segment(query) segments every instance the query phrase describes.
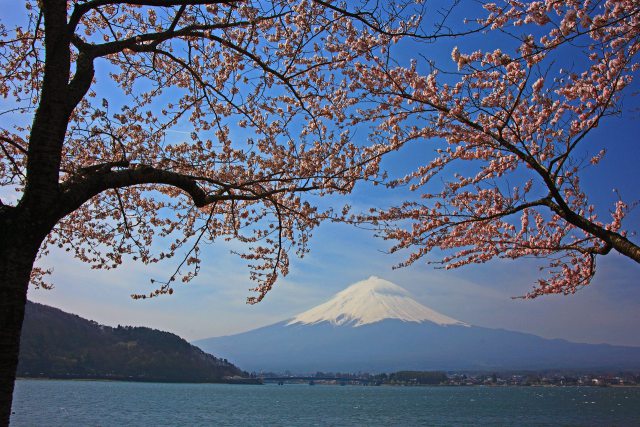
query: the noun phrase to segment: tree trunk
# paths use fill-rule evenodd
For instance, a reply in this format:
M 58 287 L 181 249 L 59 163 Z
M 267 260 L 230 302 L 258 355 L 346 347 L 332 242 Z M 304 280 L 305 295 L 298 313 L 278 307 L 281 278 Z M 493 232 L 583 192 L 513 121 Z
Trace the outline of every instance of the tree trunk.
M 29 221 L 17 214 L 19 209 L 0 206 L 0 379 L 0 426 L 8 425 L 10 418 L 13 392 L 18 359 L 21 332 L 25 309 L 30 274 L 42 239 L 36 236 L 41 233 L 34 233 L 34 227 L 29 227 Z

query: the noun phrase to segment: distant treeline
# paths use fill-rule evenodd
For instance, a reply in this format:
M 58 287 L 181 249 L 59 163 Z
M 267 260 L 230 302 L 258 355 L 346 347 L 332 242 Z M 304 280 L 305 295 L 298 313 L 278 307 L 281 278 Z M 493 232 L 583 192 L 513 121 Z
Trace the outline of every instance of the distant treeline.
M 350 380 L 356 382 L 359 380 L 364 380 L 368 383 L 379 384 L 398 384 L 435 385 L 447 383 L 449 379 L 446 373 L 442 371 L 400 371 L 388 374 L 386 373 L 379 374 L 359 373 L 323 372 L 319 371 L 307 378 Z M 251 377 L 272 378 L 279 378 L 286 379 L 286 377 L 299 378 L 308 377 L 304 375 L 291 374 L 290 372 L 281 373 L 264 372 L 259 374 L 251 373 Z
M 412 383 L 426 385 L 433 385 L 447 382 L 448 378 L 445 372 L 437 371 L 400 371 L 398 372 L 389 374 L 386 382 L 393 383 L 393 382 L 408 383 Z

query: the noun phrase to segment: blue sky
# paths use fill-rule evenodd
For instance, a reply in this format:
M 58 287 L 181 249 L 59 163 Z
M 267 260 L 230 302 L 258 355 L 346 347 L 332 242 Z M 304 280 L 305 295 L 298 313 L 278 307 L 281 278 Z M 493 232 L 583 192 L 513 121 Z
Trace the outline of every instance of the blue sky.
M 582 342 L 606 342 L 614 344 L 640 345 L 640 265 L 615 253 L 599 259 L 597 276 L 591 285 L 573 296 L 549 296 L 530 301 L 510 298 L 526 293 L 535 282 L 537 270 L 535 261 L 500 261 L 453 270 L 436 270 L 422 262 L 403 269 L 393 270 L 392 266 L 403 259 L 403 255 L 387 255 L 388 243 L 374 237 L 372 233 L 342 224 L 325 223 L 317 229 L 311 242 L 311 252 L 303 259 L 292 258 L 291 274 L 282 280 L 260 304 L 251 306 L 244 303 L 252 284 L 242 260 L 230 253 L 234 243 L 218 243 L 204 248 L 202 273 L 188 285 L 178 285 L 173 295 L 141 301 L 133 301 L 128 295 L 150 289 L 149 278 L 167 277 L 175 267 L 173 262 L 151 266 L 130 263 L 115 271 L 95 271 L 64 253 L 53 251 L 43 264 L 54 267 L 53 281 L 56 286 L 52 291 L 30 289 L 29 298 L 110 325 L 142 325 L 173 332 L 190 340 L 239 332 L 283 320 L 322 302 L 352 283 L 374 274 L 408 289 L 418 301 L 445 314 L 475 325 L 530 332 L 546 337 L 567 339 Z M 585 175 L 584 184 L 596 204 L 608 208 L 615 198 L 612 189 L 616 187 L 627 201 L 640 200 L 638 177 L 640 114 L 635 110 L 640 104 L 638 95 L 626 97 L 621 116 L 610 118 L 592 134 L 588 143 L 595 147 L 606 146 L 608 153 L 603 162 Z M 384 205 L 396 197 L 361 184 L 351 196 L 330 201 L 336 208 L 346 203 L 356 206 Z M 387 165 L 403 166 L 429 153 L 422 147 L 409 147 L 387 160 Z M 627 218 L 627 230 L 640 229 L 640 216 L 637 209 Z M 429 54 L 448 56 L 453 40 L 436 53 L 428 44 Z M 411 52 L 403 51 L 400 56 L 407 58 Z M 636 82 L 630 93 L 640 88 Z
M 568 339 L 583 342 L 605 342 L 640 346 L 640 335 L 636 327 L 640 320 L 638 279 L 640 267 L 616 254 L 603 258 L 599 264 L 599 271 L 592 285 L 570 297 L 556 296 L 543 297 L 532 301 L 510 299 L 527 291 L 535 278 L 536 268 L 524 262 L 503 261 L 467 267 L 452 271 L 437 270 L 420 263 L 404 269 L 392 270 L 391 266 L 400 259 L 381 252 L 386 247 L 384 242 L 375 239 L 367 232 L 338 224 L 323 224 L 312 239 L 312 251 L 304 260 L 293 259 L 291 273 L 259 304 L 251 306 L 244 303 L 251 285 L 241 261 L 223 244 L 207 247 L 202 273 L 191 284 L 178 286 L 173 296 L 133 302 L 128 295 L 132 292 L 147 288 L 149 278 L 169 273 L 171 266 L 156 265 L 148 269 L 136 263 L 111 272 L 95 271 L 61 253 L 53 253 L 49 261 L 55 268 L 53 279 L 57 286 L 52 291 L 31 290 L 29 296 L 32 300 L 52 305 L 102 323 L 142 325 L 171 331 L 189 339 L 230 334 L 283 320 L 322 302 L 354 282 L 375 274 L 408 289 L 418 301 L 455 318 L 477 325 L 530 332 L 547 337 Z
M 304 259 L 292 258 L 291 274 L 280 281 L 261 303 L 252 306 L 244 303 L 252 283 L 242 260 L 230 253 L 235 243 L 218 243 L 205 247 L 201 274 L 188 285 L 178 285 L 173 295 L 141 301 L 130 300 L 129 294 L 149 289 L 149 279 L 167 276 L 175 265 L 171 263 L 149 266 L 131 264 L 113 271 L 95 271 L 64 253 L 53 252 L 46 263 L 54 267 L 53 280 L 57 287 L 52 290 L 30 290 L 29 299 L 51 305 L 109 325 L 126 324 L 147 326 L 174 332 L 190 340 L 235 333 L 280 321 L 323 302 L 349 285 L 372 275 L 380 276 L 409 290 L 418 301 L 445 314 L 475 325 L 529 332 L 551 338 L 561 338 L 582 342 L 640 345 L 640 265 L 616 253 L 600 258 L 596 276 L 592 284 L 572 296 L 547 296 L 532 300 L 511 299 L 527 292 L 536 280 L 537 267 L 534 261 L 498 261 L 451 270 L 436 270 L 422 261 L 403 269 L 391 269 L 405 254 L 387 255 L 388 243 L 374 237 L 372 233 L 343 224 L 324 223 L 316 231 L 311 241 L 311 252 Z M 591 136 L 594 144 L 604 143 L 609 150 L 606 159 L 585 178 L 585 184 L 597 203 L 610 203 L 613 199 L 612 188 L 619 188 L 628 200 L 639 200 L 640 190 L 637 185 L 637 160 L 640 156 L 637 136 L 640 132 L 640 122 L 631 105 L 637 103 L 636 98 L 630 96 L 621 117 L 612 117 Z M 330 200 L 337 206 L 347 203 L 357 206 L 381 205 L 396 197 L 361 184 L 351 196 Z M 413 147 L 395 154 L 389 163 L 402 164 L 404 159 L 413 161 L 420 149 Z M 637 209 L 627 218 L 628 230 L 639 230 L 640 216 Z

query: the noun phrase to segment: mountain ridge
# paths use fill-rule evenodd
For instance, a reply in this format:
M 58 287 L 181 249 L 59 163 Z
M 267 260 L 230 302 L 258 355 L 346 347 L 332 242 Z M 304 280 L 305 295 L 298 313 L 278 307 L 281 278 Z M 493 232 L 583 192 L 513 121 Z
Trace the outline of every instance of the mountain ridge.
M 241 376 L 246 377 L 246 373 L 224 359 L 208 354 L 174 334 L 149 328 L 124 326 L 109 327 L 53 307 L 28 301 L 22 331 L 17 375 L 21 377 L 80 378 L 146 381 L 187 382 L 228 382 L 225 377 Z
M 227 358 L 249 370 L 284 372 L 349 371 L 390 372 L 402 370 L 469 370 L 620 369 L 640 369 L 640 347 L 628 347 L 605 344 L 582 344 L 560 339 L 546 339 L 532 334 L 470 325 L 447 316 L 420 304 L 423 318 L 400 314 L 392 307 L 387 311 L 375 311 L 368 318 L 366 312 L 359 312 L 366 308 L 368 295 L 367 282 L 375 289 L 374 295 L 384 299 L 384 289 L 398 297 L 411 299 L 407 291 L 391 283 L 375 277 L 354 284 L 327 301 L 290 319 L 238 334 L 195 341 L 196 345 Z M 449 322 L 438 322 L 443 315 Z M 353 308 L 350 303 L 363 303 Z M 361 300 L 351 298 L 355 293 Z

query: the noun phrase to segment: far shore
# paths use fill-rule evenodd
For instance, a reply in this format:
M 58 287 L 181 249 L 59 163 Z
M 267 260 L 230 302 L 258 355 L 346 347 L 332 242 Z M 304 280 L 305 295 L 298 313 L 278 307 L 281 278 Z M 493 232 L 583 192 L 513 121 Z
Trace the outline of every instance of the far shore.
M 558 385 L 550 384 L 529 384 L 525 385 L 511 384 L 392 384 L 388 383 L 382 384 L 369 384 L 359 383 L 357 380 L 344 384 L 330 382 L 314 381 L 314 386 L 350 386 L 373 387 L 448 387 L 452 388 L 469 387 L 501 388 L 518 387 L 553 388 L 639 388 L 640 384 L 611 384 L 603 385 L 581 384 Z M 18 380 L 55 381 L 94 382 L 120 382 L 166 384 L 222 384 L 245 385 L 262 385 L 266 384 L 279 385 L 308 385 L 308 382 L 297 381 L 287 382 L 280 384 L 269 381 L 265 383 L 259 378 L 241 378 L 233 380 L 217 381 L 178 381 L 135 379 L 97 378 L 42 377 L 28 377 L 22 376 L 15 379 Z

